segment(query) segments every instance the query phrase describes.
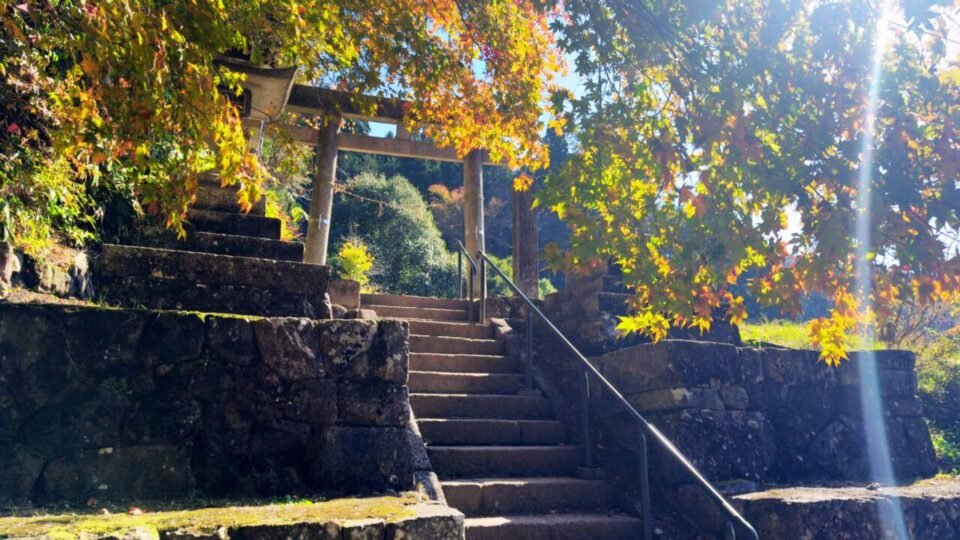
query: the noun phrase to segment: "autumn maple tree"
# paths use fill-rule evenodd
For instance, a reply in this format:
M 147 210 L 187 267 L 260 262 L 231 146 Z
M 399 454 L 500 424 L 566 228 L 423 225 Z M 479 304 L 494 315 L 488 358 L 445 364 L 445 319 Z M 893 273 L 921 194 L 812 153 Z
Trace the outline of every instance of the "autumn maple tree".
M 539 137 L 542 104 L 559 63 L 544 6 L 528 0 L 506 2 L 307 0 L 240 0 L 231 2 L 130 0 L 68 0 L 53 2 L 23 0 L 0 6 L 0 91 L 6 115 L 0 121 L 0 227 L 4 237 L 28 247 L 40 248 L 56 230 L 79 243 L 89 238 L 99 207 L 97 193 L 104 190 L 123 195 L 178 229 L 197 187 L 197 174 L 211 169 L 227 184 L 239 183 L 243 206 L 258 198 L 266 171 L 246 149 L 237 112 L 227 98 L 239 89 L 239 77 L 216 66 L 217 55 L 239 51 L 256 63 L 275 67 L 298 66 L 300 83 L 412 99 L 409 117 L 427 126 L 428 136 L 463 153 L 481 147 L 517 167 L 542 165 L 546 158 Z
M 555 95 L 556 124 L 575 136 L 580 148 L 561 173 L 550 178 L 538 201 L 571 223 L 572 250 L 552 253 L 555 261 L 583 268 L 608 257 L 623 269 L 625 282 L 635 290 L 634 315 L 622 319 L 620 330 L 642 332 L 661 339 L 673 325 L 709 328 L 719 308 L 735 323 L 747 318 L 741 287 L 787 314 L 799 315 L 802 295 L 821 291 L 834 301 L 831 315 L 811 322 L 811 334 L 829 364 L 845 358 L 845 339 L 859 327 L 885 317 L 900 298 L 924 303 L 956 298 L 960 285 L 955 239 L 960 223 L 960 70 L 955 44 L 949 42 L 958 6 L 951 1 L 795 0 L 569 0 L 556 25 L 563 46 L 574 54 L 582 92 Z M 856 283 L 858 263 L 871 271 L 869 293 L 860 294 Z M 855 234 L 855 223 L 862 212 L 869 212 L 869 242 Z M 876 54 L 883 55 L 875 99 L 869 99 Z M 858 180 L 867 177 L 871 191 L 858 202 Z M 866 121 L 870 106 L 876 106 L 875 123 Z M 881 33 L 888 46 L 878 51 Z

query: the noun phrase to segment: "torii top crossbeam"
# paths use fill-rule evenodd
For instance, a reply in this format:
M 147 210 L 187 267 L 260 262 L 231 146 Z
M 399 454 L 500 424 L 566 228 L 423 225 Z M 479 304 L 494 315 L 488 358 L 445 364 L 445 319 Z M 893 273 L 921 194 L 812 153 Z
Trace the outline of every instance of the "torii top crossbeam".
M 326 264 L 332 215 L 338 151 L 344 150 L 404 157 L 464 162 L 464 193 L 465 245 L 472 254 L 485 250 L 484 234 L 482 172 L 483 156 L 482 151 L 472 151 L 464 160 L 451 150 L 437 147 L 429 143 L 413 141 L 404 136 L 402 121 L 409 105 L 401 100 L 366 96 L 299 85 L 294 85 L 285 109 L 291 112 L 326 115 L 326 121 L 320 129 L 286 126 L 281 127 L 296 140 L 317 147 L 317 157 L 305 249 L 304 262 L 315 264 Z M 363 135 L 340 133 L 342 118 L 393 123 L 398 125 L 398 137 L 394 139 L 378 138 Z
M 486 152 L 477 149 L 462 158 L 452 149 L 438 147 L 431 143 L 411 140 L 403 125 L 406 113 L 410 110 L 409 103 L 399 99 L 381 98 L 301 85 L 293 85 L 285 110 L 290 112 L 326 116 L 328 121 L 319 129 L 288 125 L 278 126 L 294 140 L 318 148 L 304 258 L 305 263 L 326 265 L 336 179 L 337 157 L 339 150 L 403 157 L 463 163 L 465 246 L 471 254 L 485 251 L 483 200 L 483 165 L 501 165 L 490 160 Z M 516 227 L 518 212 L 530 214 L 529 202 L 517 202 L 515 212 L 514 242 L 515 266 L 522 261 L 533 261 L 533 268 L 515 268 L 514 272 L 522 286 L 532 281 L 523 277 L 532 277 L 533 288 L 532 293 L 536 295 L 536 228 L 534 219 L 532 245 L 529 238 L 520 238 L 520 228 Z M 397 138 L 380 138 L 360 134 L 340 133 L 341 122 L 344 118 L 356 120 L 397 124 Z M 529 216 L 519 218 L 530 223 Z M 528 231 L 524 236 L 529 236 L 530 227 L 522 227 Z

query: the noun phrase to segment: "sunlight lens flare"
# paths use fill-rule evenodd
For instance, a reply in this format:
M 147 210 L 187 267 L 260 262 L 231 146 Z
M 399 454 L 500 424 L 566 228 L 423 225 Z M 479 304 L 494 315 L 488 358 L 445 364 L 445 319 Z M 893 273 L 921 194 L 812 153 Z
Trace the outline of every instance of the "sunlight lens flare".
M 868 103 L 865 114 L 862 158 L 858 176 L 856 234 L 857 243 L 855 276 L 857 297 L 864 317 L 871 311 L 872 266 L 870 254 L 871 249 L 872 219 L 871 213 L 874 160 L 875 134 L 880 89 L 883 72 L 883 59 L 891 39 L 892 1 L 884 0 L 881 4 L 881 13 L 877 23 L 870 75 Z M 882 485 L 893 485 L 895 481 L 883 413 L 883 400 L 881 395 L 876 362 L 876 354 L 872 351 L 865 351 L 857 357 L 860 386 L 860 401 L 872 480 Z M 894 497 L 889 501 L 878 500 L 877 512 L 886 533 L 897 539 L 908 539 L 899 498 Z

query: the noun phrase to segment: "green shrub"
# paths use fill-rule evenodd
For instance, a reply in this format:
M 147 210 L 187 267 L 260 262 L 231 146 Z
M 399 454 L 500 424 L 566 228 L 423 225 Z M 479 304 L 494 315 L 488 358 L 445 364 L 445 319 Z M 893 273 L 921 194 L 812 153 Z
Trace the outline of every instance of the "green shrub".
M 929 336 L 917 349 L 917 365 L 918 387 L 924 410 L 924 414 L 928 421 L 941 470 L 955 474 L 960 468 L 960 398 L 960 335 L 955 331 Z
M 389 178 L 373 174 L 360 174 L 344 183 L 334 205 L 331 235 L 336 250 L 351 238 L 363 238 L 377 263 L 371 282 L 380 290 L 391 293 L 431 296 L 452 296 L 456 291 L 456 260 L 454 255 L 448 252 L 424 198 L 412 184 L 400 175 Z
M 940 429 L 932 422 L 928 421 L 932 441 L 933 445 L 941 472 L 956 475 L 960 474 L 960 429 L 946 430 Z
M 366 244 L 360 238 L 351 238 L 344 242 L 337 253 L 336 262 L 341 278 L 358 282 L 362 293 L 375 292 L 370 285 L 371 278 L 370 274 L 374 266 L 375 259 Z

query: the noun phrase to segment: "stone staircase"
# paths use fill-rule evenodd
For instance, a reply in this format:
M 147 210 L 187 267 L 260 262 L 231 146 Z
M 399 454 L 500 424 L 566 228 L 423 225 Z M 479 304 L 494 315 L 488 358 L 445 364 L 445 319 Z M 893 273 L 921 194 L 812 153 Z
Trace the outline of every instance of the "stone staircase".
M 280 220 L 266 217 L 263 199 L 248 213 L 242 213 L 236 204 L 237 196 L 235 189 L 221 187 L 215 177 L 201 179 L 194 207 L 189 210 L 186 221 L 187 237 L 181 240 L 173 232 L 157 228 L 146 227 L 124 245 L 104 244 L 97 266 L 99 292 L 108 303 L 126 307 L 142 307 L 265 316 L 296 316 L 323 319 L 331 316 L 328 292 L 330 281 L 330 268 L 302 263 L 303 247 L 302 243 L 281 241 Z
M 566 427 L 553 416 L 549 400 L 534 392 L 525 392 L 521 362 L 505 353 L 505 343 L 494 338 L 494 327 L 470 322 L 467 301 L 390 295 L 362 295 L 363 308 L 375 310 L 379 316 L 409 319 L 410 329 L 410 364 L 409 383 L 411 405 L 449 505 L 465 513 L 467 539 L 525 539 L 640 538 L 641 520 L 620 511 L 614 485 L 608 480 L 577 477 L 582 453 L 580 447 L 569 443 Z

